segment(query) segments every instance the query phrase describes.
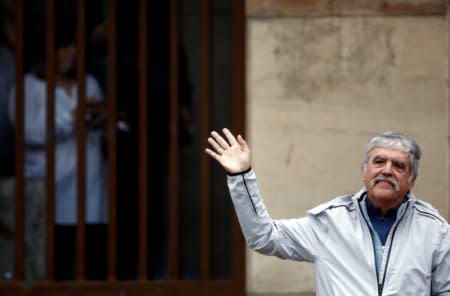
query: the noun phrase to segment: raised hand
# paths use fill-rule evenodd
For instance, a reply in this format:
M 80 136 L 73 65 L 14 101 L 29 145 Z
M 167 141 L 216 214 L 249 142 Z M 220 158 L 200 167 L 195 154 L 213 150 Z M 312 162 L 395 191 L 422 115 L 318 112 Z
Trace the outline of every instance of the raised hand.
M 223 130 L 226 140 L 215 131 L 211 131 L 211 137 L 208 138 L 208 142 L 212 147 L 213 149 L 206 148 L 205 152 L 210 156 L 217 160 L 224 168 L 230 174 L 242 172 L 250 168 L 250 150 L 247 144 L 240 134 L 236 138 L 228 129 L 224 128 Z

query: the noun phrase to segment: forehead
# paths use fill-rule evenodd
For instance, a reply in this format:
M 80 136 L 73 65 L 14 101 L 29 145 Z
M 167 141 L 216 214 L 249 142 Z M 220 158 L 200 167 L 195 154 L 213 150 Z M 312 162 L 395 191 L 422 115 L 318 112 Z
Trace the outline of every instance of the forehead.
M 380 157 L 387 158 L 399 161 L 402 161 L 406 163 L 409 163 L 409 154 L 404 150 L 399 148 L 379 147 L 375 147 L 370 153 L 370 159 L 372 159 L 376 157 Z

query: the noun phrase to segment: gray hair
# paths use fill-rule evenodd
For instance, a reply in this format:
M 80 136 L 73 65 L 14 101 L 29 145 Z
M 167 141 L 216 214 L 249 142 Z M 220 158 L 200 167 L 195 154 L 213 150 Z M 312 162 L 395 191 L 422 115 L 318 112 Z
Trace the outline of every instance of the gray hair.
M 410 183 L 418 174 L 419 163 L 421 156 L 421 150 L 418 144 L 411 138 L 405 135 L 398 132 L 391 131 L 387 131 L 375 136 L 369 141 L 367 145 L 364 163 L 363 167 L 366 168 L 370 155 L 370 154 L 374 148 L 388 148 L 401 149 L 409 154 L 410 166 L 409 179 Z

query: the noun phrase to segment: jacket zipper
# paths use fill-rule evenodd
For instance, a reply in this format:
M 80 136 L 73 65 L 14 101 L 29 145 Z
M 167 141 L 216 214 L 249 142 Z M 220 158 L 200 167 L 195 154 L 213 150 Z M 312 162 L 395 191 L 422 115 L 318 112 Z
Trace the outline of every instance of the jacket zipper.
M 384 270 L 383 278 L 381 283 L 380 284 L 379 275 L 380 277 L 376 264 L 376 252 L 374 243 L 373 238 L 373 232 L 368 223 L 362 211 L 361 206 L 358 202 L 358 205 L 360 209 L 361 214 L 371 235 L 370 237 L 371 239 L 374 255 L 375 269 L 377 281 L 378 292 L 378 296 L 382 296 L 382 294 L 386 277 L 392 246 L 394 237 L 398 226 L 406 214 L 409 205 L 407 202 L 405 210 L 402 216 L 397 222 L 394 227 L 390 242 L 390 246 L 388 252 L 388 256 L 386 260 L 386 264 Z
M 365 222 L 370 234 L 370 239 L 372 244 L 374 257 L 374 261 L 375 265 L 374 264 L 375 269 L 376 277 L 378 292 L 378 296 L 381 296 L 382 291 L 382 287 L 379 280 L 379 274 L 376 263 L 376 254 L 375 245 L 373 239 L 373 233 L 371 228 L 369 225 L 368 221 L 367 221 L 365 216 L 362 211 L 361 206 L 358 201 L 359 210 L 360 208 L 360 213 L 363 218 L 363 219 Z
M 397 229 L 402 220 L 406 214 L 406 213 L 408 209 L 409 203 L 407 203 L 403 214 L 398 221 L 394 227 L 390 242 L 390 243 L 387 256 L 386 263 L 384 270 L 383 278 L 382 280 L 381 287 L 379 286 L 379 296 L 381 296 L 383 291 L 386 278 L 390 257 L 393 244 L 394 237 Z
M 244 174 L 242 174 L 242 178 L 247 194 L 248 198 L 250 201 L 255 215 L 259 215 L 257 213 L 256 207 L 251 196 Z

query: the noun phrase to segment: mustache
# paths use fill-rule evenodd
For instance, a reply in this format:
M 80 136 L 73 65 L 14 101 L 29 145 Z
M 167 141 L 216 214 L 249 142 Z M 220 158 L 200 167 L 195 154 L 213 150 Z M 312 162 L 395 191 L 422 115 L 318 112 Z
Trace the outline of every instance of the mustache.
M 369 184 L 370 184 L 371 188 L 381 181 L 385 181 L 389 182 L 396 192 L 397 191 L 399 190 L 399 185 L 397 181 L 392 177 L 388 176 L 379 175 L 372 179 Z

